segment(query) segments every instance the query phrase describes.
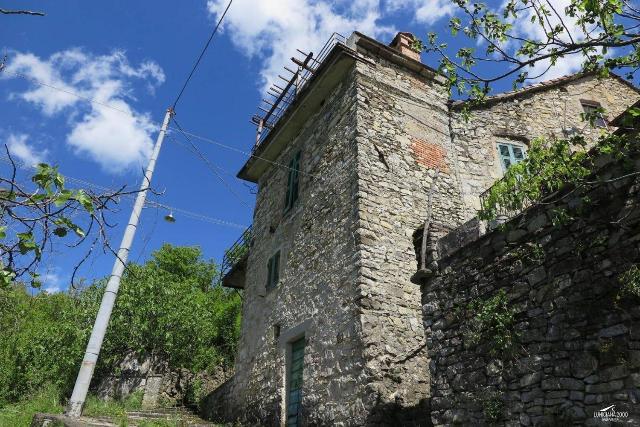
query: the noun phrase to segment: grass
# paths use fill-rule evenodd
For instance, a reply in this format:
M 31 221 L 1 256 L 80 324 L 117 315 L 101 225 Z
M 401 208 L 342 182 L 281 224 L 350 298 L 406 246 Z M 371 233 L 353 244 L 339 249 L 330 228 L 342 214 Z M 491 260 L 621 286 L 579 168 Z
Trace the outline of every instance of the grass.
M 83 411 L 83 415 L 88 417 L 99 416 L 121 417 L 126 415 L 126 411 L 133 411 L 141 409 L 143 393 L 141 392 L 135 392 L 128 396 L 122 400 L 103 400 L 94 395 L 88 395 Z
M 65 407 L 61 400 L 59 391 L 53 387 L 45 387 L 28 399 L 5 405 L 0 404 L 0 427 L 29 427 L 35 413 L 63 414 Z M 117 425 L 124 427 L 129 425 L 126 414 L 127 411 L 140 410 L 142 402 L 142 393 L 138 392 L 130 395 L 122 400 L 114 400 L 104 401 L 92 395 L 88 396 L 83 412 L 83 416 L 94 417 L 109 417 Z M 136 426 L 143 427 L 180 427 L 186 425 L 177 414 L 173 419 L 164 420 L 136 421 Z
M 45 387 L 30 398 L 22 401 L 4 406 L 0 406 L 0 427 L 15 427 L 30 426 L 34 414 L 40 412 L 59 414 L 63 413 L 64 409 L 59 397 L 59 392 L 53 387 Z

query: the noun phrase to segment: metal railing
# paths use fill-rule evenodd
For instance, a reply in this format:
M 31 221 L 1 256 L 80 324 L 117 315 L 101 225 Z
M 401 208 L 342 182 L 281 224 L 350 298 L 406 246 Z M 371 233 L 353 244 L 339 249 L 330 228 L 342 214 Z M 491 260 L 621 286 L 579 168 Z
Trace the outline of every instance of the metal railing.
M 520 191 L 517 186 L 513 190 L 513 191 L 520 194 L 520 207 L 509 206 L 505 206 L 498 204 L 493 208 L 495 211 L 495 220 L 499 223 L 505 222 L 521 213 L 526 209 L 534 204 L 536 202 L 528 198 L 525 193 Z M 495 186 L 501 184 L 505 178 L 502 178 L 498 180 L 486 190 L 479 195 L 481 210 L 485 206 L 491 192 Z
M 230 248 L 226 250 L 220 268 L 220 278 L 224 277 L 227 273 L 233 269 L 233 267 L 246 257 L 248 253 L 252 237 L 252 228 L 250 225 L 233 244 Z
M 298 95 L 304 88 L 335 46 L 339 44 L 346 45 L 346 37 L 334 32 L 317 55 L 312 52 L 306 53 L 297 48 L 298 53 L 304 55 L 303 60 L 292 56 L 291 61 L 298 67 L 295 71 L 285 67 L 283 68 L 292 75 L 288 78 L 279 75 L 278 77 L 285 82 L 283 87 L 273 83 L 262 102 L 258 108 L 261 112 L 253 116 L 251 120 L 257 127 L 256 141 L 253 149 L 254 153 L 288 109 L 295 101 Z

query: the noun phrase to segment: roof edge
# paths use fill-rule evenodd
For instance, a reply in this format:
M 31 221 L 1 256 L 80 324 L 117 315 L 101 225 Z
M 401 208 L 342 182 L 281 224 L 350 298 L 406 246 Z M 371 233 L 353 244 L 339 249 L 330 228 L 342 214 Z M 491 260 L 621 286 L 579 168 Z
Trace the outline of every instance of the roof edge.
M 530 85 L 516 90 L 500 93 L 487 97 L 482 103 L 470 106 L 471 109 L 479 109 L 485 107 L 491 106 L 497 103 L 527 95 L 555 88 L 564 84 L 572 82 L 579 79 L 591 76 L 596 75 L 598 71 L 588 71 L 586 72 L 580 72 Z M 631 88 L 638 93 L 640 93 L 640 89 L 632 83 L 615 73 L 610 71 L 610 76 L 627 86 Z M 450 100 L 451 109 L 458 110 L 470 103 L 469 99 L 465 100 Z

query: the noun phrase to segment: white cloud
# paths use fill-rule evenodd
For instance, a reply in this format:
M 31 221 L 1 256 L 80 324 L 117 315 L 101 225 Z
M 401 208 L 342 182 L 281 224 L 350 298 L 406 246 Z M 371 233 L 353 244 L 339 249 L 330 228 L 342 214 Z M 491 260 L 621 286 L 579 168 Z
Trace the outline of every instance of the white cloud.
M 31 166 L 43 162 L 47 154 L 47 150 L 37 151 L 27 143 L 28 135 L 24 134 L 9 134 L 9 135 L 5 142 L 10 154 L 16 157 L 25 164 Z
M 331 2 L 307 0 L 263 0 L 258 2 L 250 0 L 236 0 L 228 11 L 224 25 L 233 43 L 249 57 L 257 57 L 263 61 L 261 76 L 263 85 L 274 80 L 282 71 L 282 66 L 288 63 L 290 57 L 296 53 L 296 49 L 317 52 L 334 31 L 348 36 L 354 29 L 376 37 L 392 33 L 394 29 L 378 24 L 381 17 L 380 0 L 339 0 Z M 227 4 L 228 0 L 208 0 L 207 5 L 210 12 L 216 21 Z
M 455 13 L 457 8 L 453 0 L 265 0 L 258 1 L 248 0 L 235 0 L 230 8 L 223 25 L 233 43 L 248 56 L 262 61 L 261 78 L 260 86 L 268 86 L 268 83 L 277 81 L 277 76 L 282 73 L 282 67 L 290 63 L 290 57 L 296 55 L 296 49 L 317 52 L 335 31 L 347 37 L 355 30 L 379 39 L 390 38 L 399 30 L 382 22 L 386 19 L 401 13 L 412 17 L 415 23 L 431 25 Z M 207 0 L 207 7 L 213 19 L 217 20 L 228 4 L 228 0 Z
M 53 271 L 48 271 L 41 276 L 40 279 L 42 283 L 42 291 L 46 292 L 50 294 L 57 293 L 62 291 L 63 280 L 57 272 Z
M 80 152 L 88 154 L 92 159 L 101 164 L 107 170 L 116 172 L 124 165 L 130 164 L 133 159 L 146 159 L 150 154 L 152 147 L 152 142 L 149 135 L 155 129 L 148 116 L 134 115 L 126 116 L 116 111 L 98 108 L 94 109 L 75 125 L 67 140 L 70 145 Z M 111 104 L 122 110 L 131 111 L 129 106 L 125 102 L 112 100 Z
M 69 114 L 68 121 L 71 128 L 67 136 L 67 141 L 76 151 L 87 155 L 108 171 L 117 172 L 145 161 L 151 150 L 152 144 L 151 134 L 154 129 L 148 116 L 135 110 L 130 104 L 134 99 L 132 86 L 135 81 L 144 82 L 151 92 L 166 79 L 163 70 L 154 62 L 146 61 L 137 66 L 131 65 L 124 52 L 116 50 L 109 54 L 96 56 L 76 48 L 55 53 L 45 60 L 33 54 L 17 52 L 7 66 L 9 73 L 5 73 L 5 78 L 11 77 L 11 73 L 17 73 L 63 90 L 56 90 L 34 83 L 26 91 L 12 94 L 12 98 L 20 98 L 36 106 L 47 116 L 53 116 L 64 112 Z M 124 112 L 120 112 L 92 103 L 71 94 L 71 92 L 112 106 Z

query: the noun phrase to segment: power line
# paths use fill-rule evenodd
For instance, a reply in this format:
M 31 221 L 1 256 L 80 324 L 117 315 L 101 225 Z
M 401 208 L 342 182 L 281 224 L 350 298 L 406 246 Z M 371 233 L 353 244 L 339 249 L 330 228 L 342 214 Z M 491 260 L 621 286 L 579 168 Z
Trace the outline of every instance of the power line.
M 212 217 L 207 216 L 165 204 L 150 200 L 148 200 L 144 203 L 149 207 L 162 208 L 171 212 L 178 212 L 189 218 L 199 220 L 213 224 L 225 226 L 242 229 L 246 229 L 247 226 Z M 63 175 L 66 180 L 88 187 L 92 187 L 101 191 L 115 193 L 117 190 L 99 185 L 88 181 L 66 175 Z M 16 166 L 24 170 L 32 170 L 36 168 L 28 166 L 21 162 L 16 162 Z M 134 195 L 130 194 L 125 194 L 120 196 L 129 201 L 132 201 Z M 0 156 L 0 161 L 11 164 L 11 160 L 5 156 Z
M 234 0 L 230 0 L 226 8 L 223 13 L 219 19 L 210 36 L 208 40 L 202 50 L 197 60 L 193 66 L 176 99 L 173 104 L 172 109 L 175 110 L 176 105 L 180 99 L 194 73 L 207 50 L 211 42 L 223 20 L 233 1 Z
M 6 68 L 0 68 L 0 72 L 12 75 L 42 86 L 68 94 L 91 103 L 105 107 L 119 112 L 128 116 L 133 116 L 130 111 L 123 110 L 116 107 L 112 105 L 99 101 L 94 98 L 88 97 L 69 90 L 58 87 L 41 81 L 35 78 L 28 76 L 24 74 L 10 71 L 6 70 Z
M 182 130 L 169 126 L 169 129 L 176 130 L 195 139 L 215 145 L 226 149 L 240 153 L 248 157 L 253 157 L 261 160 L 278 167 L 289 170 L 296 170 L 300 175 L 305 175 L 319 179 L 323 179 L 322 175 L 317 175 L 302 171 L 302 170 L 292 168 L 292 167 L 262 157 L 250 152 L 245 151 L 232 146 L 227 145 L 216 141 L 210 138 L 203 136 L 184 130 Z
M 202 161 L 206 164 L 210 171 L 215 174 L 222 183 L 235 198 L 241 203 L 248 208 L 251 209 L 251 206 L 243 200 L 224 178 L 220 174 L 215 167 L 209 160 L 195 145 L 189 137 L 185 134 L 180 125 L 174 117 L 173 120 L 179 130 L 187 140 L 194 153 L 200 157 Z
M 130 117 L 132 117 L 131 113 L 113 106 L 83 95 L 42 82 L 37 79 L 18 73 L 8 71 L 5 69 L 0 70 L 1 73 L 13 74 L 12 75 L 23 78 L 33 83 L 74 96 L 91 103 L 117 111 Z M 278 167 L 289 170 L 294 169 L 286 165 L 282 164 L 257 155 L 255 153 L 246 151 L 221 143 L 209 138 L 184 130 L 180 131 L 179 129 L 169 126 L 169 129 L 175 130 L 196 139 L 245 155 L 247 157 L 253 157 L 261 160 Z M 299 170 L 298 173 L 320 179 L 323 179 L 319 176 Z M 151 120 L 148 122 L 160 128 L 161 123 Z

